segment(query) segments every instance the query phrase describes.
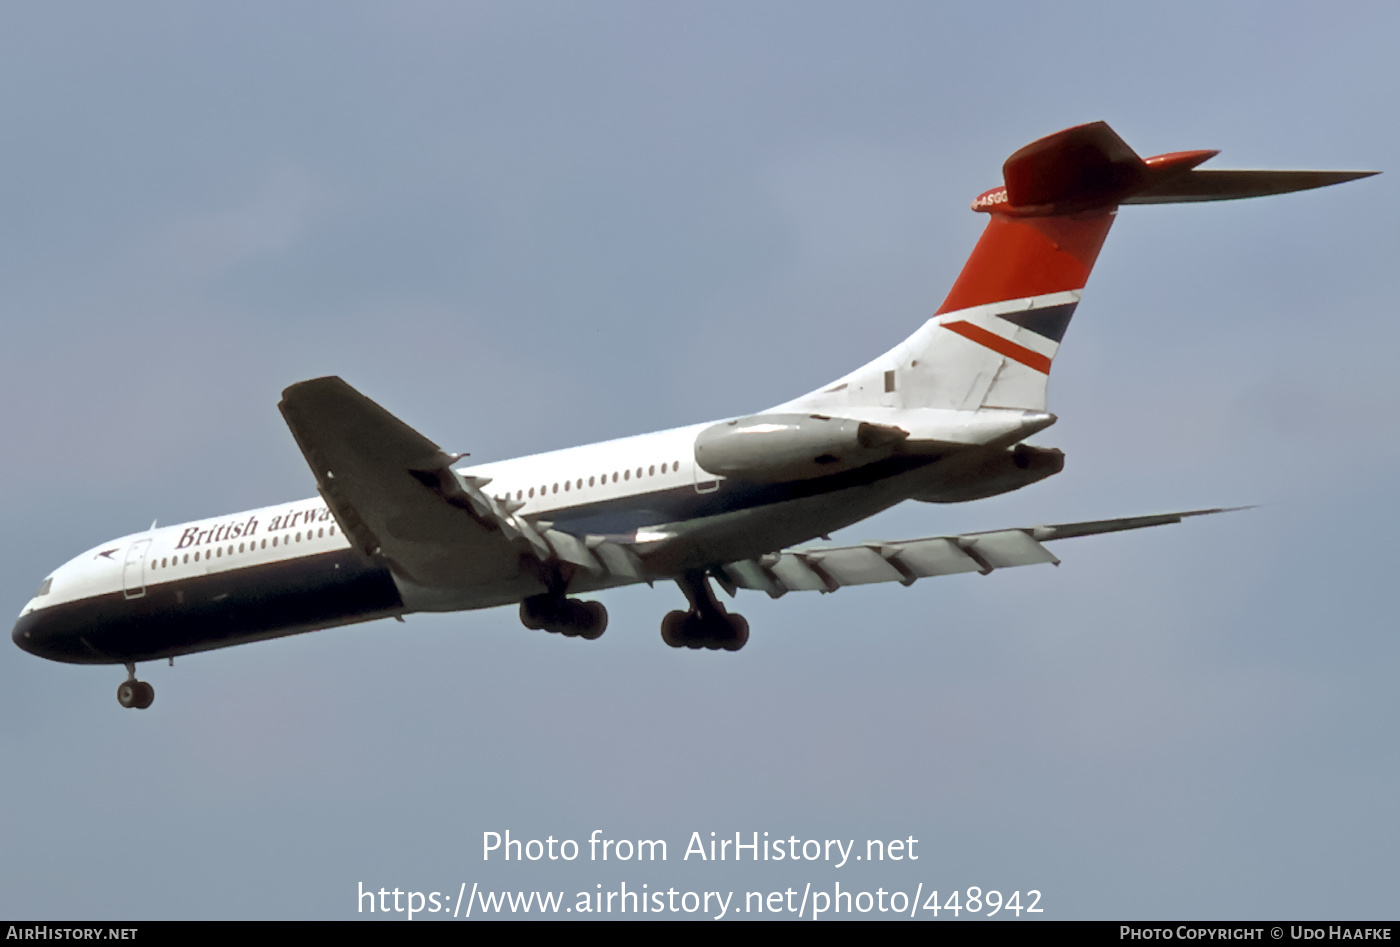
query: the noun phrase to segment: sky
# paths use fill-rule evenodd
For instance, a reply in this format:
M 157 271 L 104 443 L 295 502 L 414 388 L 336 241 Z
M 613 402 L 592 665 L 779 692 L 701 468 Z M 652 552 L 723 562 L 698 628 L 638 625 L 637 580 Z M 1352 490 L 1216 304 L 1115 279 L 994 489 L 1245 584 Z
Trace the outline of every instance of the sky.
M 1062 564 L 770 599 L 740 593 L 753 636 L 741 653 L 673 651 L 659 640 L 659 619 L 684 600 L 673 583 L 603 592 L 611 625 L 594 643 L 523 630 L 513 608 L 372 623 L 141 666 L 158 697 L 148 712 L 117 707 L 121 668 L 52 664 L 7 646 L 0 669 L 0 917 L 15 919 L 370 919 L 359 891 L 555 890 L 737 891 L 1000 891 L 1059 919 L 1395 919 L 1400 902 L 1395 605 L 1399 381 L 1394 291 L 1383 278 L 1396 260 L 1398 8 L 1384 3 L 1068 3 L 70 3 L 0 7 L 0 439 L 0 598 L 17 614 L 45 574 L 84 549 L 134 531 L 312 496 L 315 485 L 275 406 L 287 384 L 336 373 L 437 442 L 482 462 L 762 410 L 846 373 L 909 335 L 938 306 L 985 222 L 966 208 L 1016 148 L 1064 127 L 1104 119 L 1140 154 L 1218 147 L 1212 166 L 1365 169 L 1390 173 L 1332 189 L 1255 201 L 1123 210 L 1055 363 L 1049 406 L 1061 419 L 1034 442 L 1066 451 L 1065 472 L 1020 492 L 954 507 L 908 503 L 836 536 L 849 543 L 1220 506 L 1256 508 L 1167 528 L 1058 543 Z M 902 861 L 700 861 L 686 846 L 715 837 L 918 841 Z M 578 841 L 579 859 L 506 862 L 482 855 L 485 832 Z M 598 838 L 667 841 L 665 863 L 589 859 Z

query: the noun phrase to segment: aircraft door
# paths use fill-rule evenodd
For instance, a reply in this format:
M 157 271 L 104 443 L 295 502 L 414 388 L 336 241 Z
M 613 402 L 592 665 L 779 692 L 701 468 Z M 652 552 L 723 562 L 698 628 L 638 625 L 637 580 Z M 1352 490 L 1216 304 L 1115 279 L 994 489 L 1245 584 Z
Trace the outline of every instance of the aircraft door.
M 144 581 L 144 565 L 146 556 L 152 541 L 150 538 L 137 540 L 128 549 L 123 569 L 123 588 L 125 598 L 129 600 L 143 597 L 146 591 Z
M 698 462 L 692 460 L 694 483 L 694 488 L 697 493 L 708 493 L 716 491 L 719 486 L 719 478 L 703 469 Z

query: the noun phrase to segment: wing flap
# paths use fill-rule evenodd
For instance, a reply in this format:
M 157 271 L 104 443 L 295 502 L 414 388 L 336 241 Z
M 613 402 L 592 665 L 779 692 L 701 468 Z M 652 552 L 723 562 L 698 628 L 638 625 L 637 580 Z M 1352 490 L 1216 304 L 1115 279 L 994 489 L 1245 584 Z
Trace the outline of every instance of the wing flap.
M 1044 563 L 1059 564 L 1059 560 L 1025 530 L 1013 529 L 980 534 L 965 538 L 960 544 L 969 554 L 985 563 L 988 570 Z
M 954 538 L 936 538 L 888 544 L 895 559 L 910 569 L 911 573 L 918 578 L 984 571 L 986 567 L 978 562 L 963 549 Z
M 903 580 L 903 575 L 876 550 L 865 545 L 806 553 L 804 557 L 809 563 L 816 566 L 838 586 L 859 585 Z

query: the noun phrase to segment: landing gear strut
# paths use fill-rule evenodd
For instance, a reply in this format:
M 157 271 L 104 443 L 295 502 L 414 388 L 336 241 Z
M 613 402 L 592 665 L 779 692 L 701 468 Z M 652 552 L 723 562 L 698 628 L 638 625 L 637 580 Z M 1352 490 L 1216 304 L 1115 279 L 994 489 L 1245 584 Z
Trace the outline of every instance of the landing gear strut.
M 608 618 L 606 609 L 601 603 L 594 601 L 580 601 L 548 593 L 525 598 L 520 604 L 520 621 L 526 628 L 562 634 L 566 637 L 580 637 L 590 641 L 600 637 L 607 628 Z
M 661 625 L 661 635 L 664 642 L 674 648 L 687 647 L 693 649 L 725 650 L 736 651 L 742 648 L 749 638 L 749 625 L 742 615 L 728 613 L 715 597 L 704 571 L 685 572 L 677 582 L 691 604 L 690 611 L 672 611 L 665 616 Z
M 145 709 L 152 705 L 154 698 L 154 689 L 151 684 L 137 680 L 135 674 L 135 668 L 133 663 L 126 663 L 128 678 L 118 687 L 117 698 L 120 705 L 126 708 Z

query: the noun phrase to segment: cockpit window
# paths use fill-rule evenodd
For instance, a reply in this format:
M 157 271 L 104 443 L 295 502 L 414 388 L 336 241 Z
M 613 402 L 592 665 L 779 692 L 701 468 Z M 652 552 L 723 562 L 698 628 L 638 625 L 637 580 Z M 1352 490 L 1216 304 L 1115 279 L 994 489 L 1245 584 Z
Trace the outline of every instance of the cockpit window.
M 52 577 L 46 577 L 43 581 L 34 597 L 36 598 L 44 596 L 49 593 L 52 583 Z

